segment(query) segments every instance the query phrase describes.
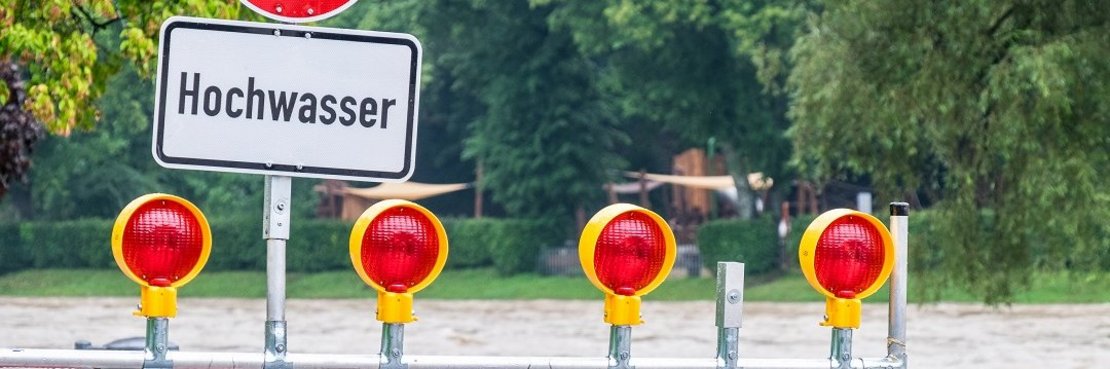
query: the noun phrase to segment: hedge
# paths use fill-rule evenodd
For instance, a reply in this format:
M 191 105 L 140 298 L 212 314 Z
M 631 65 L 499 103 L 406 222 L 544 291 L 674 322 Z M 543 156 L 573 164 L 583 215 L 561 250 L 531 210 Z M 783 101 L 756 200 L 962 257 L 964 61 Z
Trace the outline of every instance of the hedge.
M 16 224 L 0 224 L 0 274 L 31 268 L 114 268 L 115 264 L 110 249 L 110 238 L 114 220 L 102 219 L 49 222 L 27 222 Z M 464 268 L 492 266 L 500 273 L 506 275 L 535 270 L 539 252 L 547 244 L 559 244 L 563 240 L 552 232 L 553 228 L 531 221 L 487 218 L 483 219 L 446 219 L 444 223 L 449 239 L 450 249 L 447 268 Z M 352 224 L 336 220 L 293 220 L 286 252 L 287 270 L 291 272 L 311 272 L 350 269 L 351 265 L 348 242 Z M 265 270 L 266 244 L 262 237 L 261 217 L 210 219 L 214 245 L 205 270 Z
M 0 224 L 0 274 L 20 269 L 27 265 L 27 261 L 22 248 L 19 228 L 19 224 Z
M 776 225 L 771 218 L 760 218 L 752 220 L 735 220 L 731 219 L 711 221 L 700 226 L 697 235 L 697 243 L 704 264 L 711 270 L 716 270 L 716 264 L 720 261 L 739 261 L 745 263 L 746 274 L 753 275 L 758 275 L 777 269 L 779 257 L 779 246 L 777 238 Z
M 773 222 L 772 228 L 767 227 L 768 220 L 760 219 L 755 221 L 723 220 L 706 223 L 698 233 L 698 243 L 707 267 L 714 268 L 717 261 L 745 261 L 747 272 L 755 274 L 772 270 L 778 265 L 777 222 Z M 912 213 L 908 226 L 910 231 L 911 256 L 916 268 L 931 269 L 940 264 L 942 256 L 934 236 L 937 231 L 933 224 L 933 213 L 929 211 L 917 211 Z M 797 251 L 803 234 L 816 215 L 803 215 L 791 219 L 791 228 L 786 243 L 786 267 L 793 269 L 799 268 Z M 889 227 L 889 217 L 881 217 L 884 223 Z M 775 230 L 767 233 L 769 228 Z M 762 241 L 758 238 L 767 239 Z
M 444 226 L 449 238 L 449 256 L 447 262 L 447 268 L 460 268 L 483 267 L 493 265 L 489 250 L 489 246 L 492 242 L 493 229 L 500 220 L 485 218 L 482 219 L 444 219 Z
M 808 226 L 818 216 L 814 215 L 802 215 L 797 217 L 791 218 L 790 232 L 786 241 L 786 255 L 787 260 L 785 264 L 789 269 L 800 269 L 798 257 L 798 251 L 802 236 Z M 777 233 L 777 222 L 776 224 L 776 235 Z
M 536 271 L 541 250 L 550 246 L 562 245 L 564 240 L 559 228 L 542 222 L 526 220 L 504 220 L 489 229 L 493 236 L 490 240 L 488 247 L 493 266 L 500 274 L 505 275 Z

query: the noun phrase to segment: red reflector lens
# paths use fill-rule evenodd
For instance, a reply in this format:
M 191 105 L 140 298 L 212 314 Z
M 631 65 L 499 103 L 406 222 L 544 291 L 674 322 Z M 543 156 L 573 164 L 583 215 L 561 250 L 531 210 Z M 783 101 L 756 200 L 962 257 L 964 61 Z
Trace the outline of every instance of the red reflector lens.
M 121 244 L 122 255 L 126 264 L 134 275 L 153 286 L 166 287 L 183 278 L 196 267 L 203 250 L 203 235 L 200 223 L 194 214 L 185 206 L 173 201 L 158 200 L 148 202 L 142 205 L 132 214 L 125 227 Z
M 618 295 L 630 296 L 650 284 L 662 270 L 666 252 L 666 240 L 658 224 L 649 216 L 641 212 L 631 211 L 619 215 L 606 225 L 598 237 L 594 255 L 594 268 L 599 281 Z
M 330 12 L 342 6 L 351 0 L 265 0 L 248 0 L 250 3 L 263 10 L 270 13 L 293 18 L 306 18 Z
M 881 273 L 885 259 L 882 237 L 873 224 L 866 219 L 856 216 L 846 216 L 833 221 L 824 231 L 817 242 L 814 260 L 814 266 L 818 282 L 827 290 L 837 297 L 850 299 L 874 284 Z
M 361 263 L 368 276 L 376 283 L 390 292 L 402 293 L 429 277 L 439 257 L 440 241 L 437 229 L 429 218 L 417 210 L 402 206 L 397 206 L 384 211 L 371 222 L 363 237 L 361 247 Z

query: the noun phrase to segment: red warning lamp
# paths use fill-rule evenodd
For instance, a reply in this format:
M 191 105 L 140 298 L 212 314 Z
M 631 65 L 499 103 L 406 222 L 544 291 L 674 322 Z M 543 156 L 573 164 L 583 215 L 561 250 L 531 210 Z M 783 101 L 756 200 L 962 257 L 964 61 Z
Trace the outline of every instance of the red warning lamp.
M 448 251 L 446 234 L 440 221 L 428 210 L 414 203 L 402 200 L 386 200 L 372 206 L 356 221 L 350 239 L 350 256 L 356 270 L 363 281 L 378 291 L 378 320 L 389 323 L 406 323 L 416 320 L 412 315 L 412 294 L 428 286 L 439 274 L 445 264 Z
M 666 239 L 660 226 L 646 214 L 641 212 L 626 212 L 617 216 L 604 227 L 598 237 L 594 255 L 595 272 L 600 283 L 616 294 L 626 296 L 632 296 L 649 285 L 662 270 L 666 258 L 667 246 Z
M 674 236 L 666 222 L 654 212 L 629 204 L 613 204 L 599 211 L 588 223 L 583 231 L 579 246 L 580 261 L 589 280 L 606 294 L 606 322 L 615 325 L 636 325 L 641 323 L 639 311 L 640 297 L 650 292 L 660 285 L 669 273 L 674 263 L 676 251 Z
M 148 194 L 135 199 L 122 210 L 114 225 L 112 239 L 113 256 L 121 270 L 131 279 L 142 286 L 142 302 L 139 314 L 148 317 L 171 317 L 176 315 L 176 288 L 184 285 L 193 279 L 200 272 L 207 260 L 211 250 L 211 233 L 206 218 L 193 204 L 179 197 L 165 194 Z
M 268 18 L 282 22 L 295 23 L 313 22 L 325 19 L 338 14 L 354 4 L 355 0 L 241 0 L 242 3 L 252 10 Z
M 890 234 L 880 221 L 868 214 L 848 209 L 837 209 L 822 214 L 810 224 L 803 235 L 799 250 L 800 264 L 807 281 L 827 298 L 827 321 L 822 324 L 842 328 L 859 328 L 860 301 L 874 293 L 880 288 L 890 274 L 893 264 L 894 253 Z
M 863 218 L 856 216 L 840 217 L 827 227 L 818 239 L 814 259 L 814 266 L 817 280 L 826 290 L 830 291 L 838 298 L 854 298 L 876 282 L 882 273 L 885 262 L 886 252 L 879 229 Z

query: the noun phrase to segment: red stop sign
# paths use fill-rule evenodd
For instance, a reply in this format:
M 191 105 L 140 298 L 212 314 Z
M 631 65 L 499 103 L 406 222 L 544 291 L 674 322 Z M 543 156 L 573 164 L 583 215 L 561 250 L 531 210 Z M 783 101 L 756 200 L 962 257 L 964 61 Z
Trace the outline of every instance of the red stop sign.
M 317 21 L 325 19 L 335 15 L 352 5 L 357 0 L 241 0 L 244 5 L 264 16 L 281 22 L 300 23 Z

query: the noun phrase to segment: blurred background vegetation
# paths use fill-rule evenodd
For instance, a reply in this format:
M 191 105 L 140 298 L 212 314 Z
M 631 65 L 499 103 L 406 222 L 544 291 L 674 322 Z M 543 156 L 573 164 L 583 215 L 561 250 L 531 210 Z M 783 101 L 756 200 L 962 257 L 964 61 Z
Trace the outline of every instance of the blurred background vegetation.
M 420 201 L 448 220 L 453 269 L 485 268 L 500 276 L 546 270 L 538 258 L 576 238 L 576 219 L 607 204 L 604 183 L 621 182 L 623 170 L 671 173 L 673 155 L 698 146 L 723 159 L 728 173 L 737 178 L 759 171 L 776 180 L 773 189 L 757 197 L 745 180 L 738 180 L 734 219 L 710 220 L 693 237 L 705 266 L 720 260 L 744 260 L 750 273 L 775 276 L 796 269 L 793 248 L 810 217 L 794 202 L 786 253 L 774 229 L 783 210 L 771 205 L 796 198 L 800 184 L 814 183 L 822 208 L 844 206 L 832 194 L 837 185 L 874 192 L 878 203 L 908 200 L 913 206 L 911 267 L 926 298 L 949 288 L 991 303 L 1015 301 L 1042 272 L 1080 276 L 1070 281 L 1104 283 L 1110 261 L 1110 181 L 1100 172 L 1110 166 L 1110 16 L 1096 1 L 811 1 L 793 0 L 607 1 L 363 0 L 322 26 L 411 33 L 421 40 L 425 54 L 415 181 L 432 183 L 474 182 L 490 198 L 483 219 L 474 219 L 473 190 Z M 263 178 L 257 176 L 164 170 L 150 158 L 153 65 L 160 22 L 172 14 L 258 20 L 236 0 L 139 1 L 0 0 L 0 169 L 0 274 L 30 268 L 113 268 L 107 245 L 111 220 L 128 201 L 147 192 L 171 192 L 196 202 L 213 220 L 216 243 L 210 267 L 223 270 L 259 270 L 264 260 L 260 228 Z M 345 244 L 349 223 L 315 218 L 317 180 L 294 179 L 290 271 L 307 273 L 347 268 Z M 668 201 L 657 190 L 646 200 L 657 205 Z

